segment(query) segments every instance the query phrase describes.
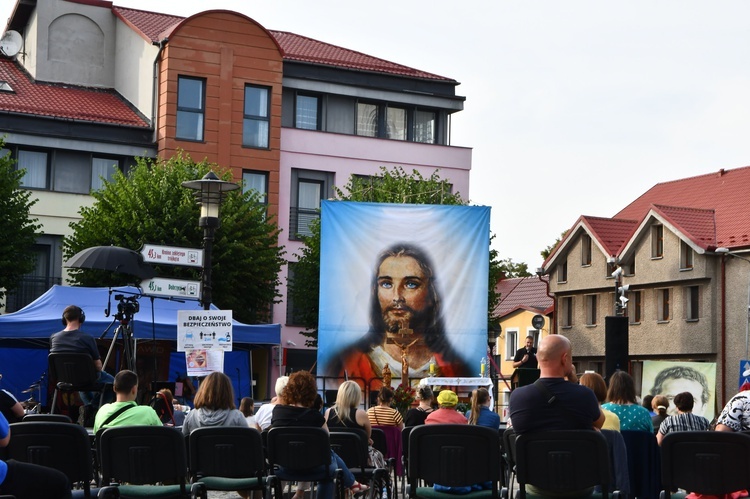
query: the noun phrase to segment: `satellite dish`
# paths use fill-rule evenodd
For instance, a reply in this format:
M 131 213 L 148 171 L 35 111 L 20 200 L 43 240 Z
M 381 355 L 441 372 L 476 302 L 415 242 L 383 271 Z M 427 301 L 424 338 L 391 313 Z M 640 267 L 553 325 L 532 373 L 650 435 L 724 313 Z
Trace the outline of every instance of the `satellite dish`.
M 0 40 L 0 52 L 7 57 L 14 57 L 20 50 L 23 42 L 22 37 L 17 31 L 8 30 Z

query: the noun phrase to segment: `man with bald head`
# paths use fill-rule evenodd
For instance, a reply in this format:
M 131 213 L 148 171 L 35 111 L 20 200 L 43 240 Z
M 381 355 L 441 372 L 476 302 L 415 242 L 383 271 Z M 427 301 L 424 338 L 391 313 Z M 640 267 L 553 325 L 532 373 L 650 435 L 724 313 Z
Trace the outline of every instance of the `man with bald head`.
M 517 434 L 537 431 L 553 430 L 601 428 L 605 419 L 595 395 L 591 389 L 577 384 L 577 378 L 572 362 L 572 348 L 570 342 L 566 337 L 557 334 L 547 336 L 540 341 L 537 355 L 540 371 L 540 378 L 533 384 L 517 388 L 512 391 L 509 404 L 509 413 L 512 426 Z

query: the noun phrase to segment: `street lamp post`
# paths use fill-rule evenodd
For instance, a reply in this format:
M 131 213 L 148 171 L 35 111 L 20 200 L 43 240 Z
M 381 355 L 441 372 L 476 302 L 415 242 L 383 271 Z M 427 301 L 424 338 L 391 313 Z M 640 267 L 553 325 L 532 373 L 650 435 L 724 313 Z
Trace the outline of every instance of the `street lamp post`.
M 746 350 L 744 360 L 748 360 L 748 353 L 750 345 L 750 279 L 748 282 L 748 300 L 747 311 L 746 332 L 746 336 L 745 340 L 746 346 Z M 733 257 L 744 261 L 750 263 L 750 259 L 744 257 L 732 252 L 728 248 L 720 247 L 715 250 L 715 253 L 724 255 L 728 255 Z
M 215 231 L 220 225 L 219 213 L 223 193 L 240 188 L 238 184 L 221 180 L 213 171 L 209 171 L 202 179 L 183 182 L 181 186 L 194 190 L 194 194 L 201 207 L 199 222 L 199 226 L 204 229 L 203 247 L 204 253 L 201 284 L 201 303 L 204 310 L 208 310 L 212 302 L 212 249 Z

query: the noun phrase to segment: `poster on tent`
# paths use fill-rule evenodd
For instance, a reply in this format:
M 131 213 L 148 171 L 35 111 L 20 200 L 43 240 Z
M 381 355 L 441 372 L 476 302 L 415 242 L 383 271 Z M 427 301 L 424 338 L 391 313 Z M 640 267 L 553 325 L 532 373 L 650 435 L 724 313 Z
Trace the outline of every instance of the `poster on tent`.
M 490 207 L 476 206 L 412 205 L 323 201 L 321 209 L 321 240 L 318 363 L 319 375 L 354 378 L 366 383 L 390 371 L 393 386 L 398 385 L 405 374 L 414 384 L 427 375 L 472 377 L 479 375 L 481 359 L 487 354 L 487 329 Z
M 644 361 L 642 379 L 641 395 L 664 395 L 669 401 L 668 413 L 672 415 L 676 414 L 676 408 L 673 400 L 675 395 L 682 392 L 690 392 L 693 396 L 694 402 L 693 413 L 706 418 L 710 421 L 715 417 L 716 363 L 708 362 L 666 361 Z
M 224 358 L 224 350 L 217 350 L 196 349 L 185 352 L 187 376 L 203 377 L 213 372 L 223 372 Z
M 200 349 L 211 350 L 232 351 L 232 310 L 179 310 L 177 325 L 177 351 L 183 351 Z

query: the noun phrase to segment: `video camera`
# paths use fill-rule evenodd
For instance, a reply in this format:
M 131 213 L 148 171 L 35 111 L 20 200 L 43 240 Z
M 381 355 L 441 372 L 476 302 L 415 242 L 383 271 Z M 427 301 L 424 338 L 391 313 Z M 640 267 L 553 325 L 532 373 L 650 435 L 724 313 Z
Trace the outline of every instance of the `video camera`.
M 126 322 L 131 320 L 134 315 L 139 312 L 139 304 L 137 296 L 125 296 L 125 295 L 114 295 L 115 300 L 118 300 L 118 304 L 117 308 L 118 312 L 114 315 L 115 319 L 121 322 Z

